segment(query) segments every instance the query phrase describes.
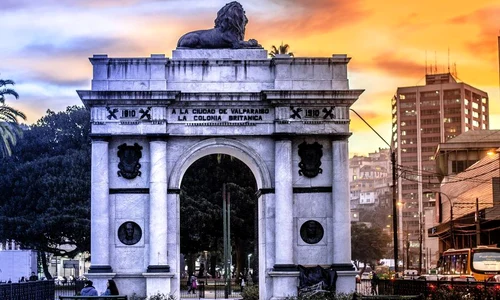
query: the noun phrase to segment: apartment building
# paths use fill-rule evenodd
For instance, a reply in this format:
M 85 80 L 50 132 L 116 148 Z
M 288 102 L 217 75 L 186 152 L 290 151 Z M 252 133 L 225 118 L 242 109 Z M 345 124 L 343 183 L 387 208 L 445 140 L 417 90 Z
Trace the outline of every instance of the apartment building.
M 424 212 L 427 208 L 435 206 L 435 200 L 433 195 L 426 192 L 439 190 L 440 183 L 434 157 L 438 144 L 445 142 L 464 132 L 474 130 L 489 129 L 488 94 L 464 82 L 460 82 L 450 73 L 426 74 L 424 86 L 399 87 L 392 101 L 392 142 L 397 154 L 398 193 L 399 211 L 399 228 L 398 233 L 400 244 L 400 249 L 405 253 L 412 253 L 409 259 L 409 266 L 418 267 L 419 261 L 418 251 L 424 228 Z M 466 169 L 468 165 L 456 166 L 462 170 Z M 402 240 L 406 241 L 403 246 Z

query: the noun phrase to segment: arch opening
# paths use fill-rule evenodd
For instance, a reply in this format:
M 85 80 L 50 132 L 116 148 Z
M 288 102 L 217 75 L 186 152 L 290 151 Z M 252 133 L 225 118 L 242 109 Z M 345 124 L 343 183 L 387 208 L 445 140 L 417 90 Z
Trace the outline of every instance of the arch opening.
M 188 296 L 193 290 L 191 284 L 193 275 L 205 285 L 205 298 L 214 297 L 224 297 L 224 293 L 238 295 L 241 291 L 242 280 L 246 286 L 257 283 L 258 251 L 258 201 L 256 196 L 257 186 L 256 179 L 253 173 L 247 165 L 236 157 L 226 154 L 218 153 L 204 156 L 193 162 L 186 170 L 182 178 L 180 188 L 180 240 L 181 276 L 185 279 L 180 282 L 181 288 L 181 296 Z M 233 284 L 229 291 L 214 287 L 224 281 L 226 270 L 224 266 L 224 261 L 228 261 L 230 268 L 229 278 Z M 230 245 L 228 257 L 224 257 L 224 234 L 229 235 Z M 224 229 L 223 215 L 229 215 L 228 226 Z

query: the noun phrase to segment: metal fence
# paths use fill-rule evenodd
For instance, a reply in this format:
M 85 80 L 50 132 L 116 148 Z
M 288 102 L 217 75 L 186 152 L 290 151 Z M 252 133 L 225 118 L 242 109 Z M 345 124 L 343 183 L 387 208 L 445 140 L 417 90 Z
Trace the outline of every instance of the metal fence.
M 500 283 L 492 282 L 466 281 L 445 281 L 407 280 L 400 279 L 396 280 L 381 280 L 373 293 L 370 280 L 361 280 L 356 286 L 356 292 L 362 295 L 398 295 L 402 296 L 409 295 L 424 295 L 427 299 L 432 299 L 438 294 L 452 295 L 469 299 L 500 299 Z
M 0 299 L 11 300 L 54 300 L 54 281 L 35 281 L 31 282 L 9 283 L 0 284 Z
M 227 286 L 224 279 L 207 279 L 203 278 L 198 280 L 198 286 L 194 293 L 191 291 L 188 293 L 187 279 L 181 280 L 180 295 L 181 298 L 190 298 L 197 299 L 201 298 L 216 299 L 222 299 L 226 298 L 226 293 L 228 298 L 240 298 L 242 291 L 245 287 L 240 286 L 237 282 L 231 281 L 231 285 Z M 246 286 L 249 285 L 245 282 Z
M 71 296 L 78 295 L 84 286 L 84 281 L 74 281 L 63 283 L 57 283 L 53 280 L 42 280 L 38 281 L 34 281 L 15 283 L 6 283 L 0 284 L 0 299 L 5 300 L 51 300 L 58 299 L 59 296 Z

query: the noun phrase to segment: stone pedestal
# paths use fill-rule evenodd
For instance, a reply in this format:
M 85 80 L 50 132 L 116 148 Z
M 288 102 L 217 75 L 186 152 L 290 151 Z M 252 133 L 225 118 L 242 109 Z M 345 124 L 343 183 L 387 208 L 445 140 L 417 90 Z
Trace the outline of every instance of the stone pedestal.
M 171 279 L 176 275 L 172 273 L 151 273 L 149 272 L 141 274 L 146 278 L 146 286 L 147 288 L 146 293 L 148 297 L 159 293 L 166 294 L 170 294 L 175 295 L 176 299 L 180 299 L 180 292 L 178 289 L 172 290 Z
M 352 293 L 356 291 L 356 282 L 355 277 L 358 273 L 359 272 L 352 270 L 354 271 L 337 271 L 338 276 L 336 285 L 337 289 L 337 293 Z
M 299 272 L 291 272 L 289 271 L 285 272 L 277 271 L 269 272 L 269 276 L 273 279 L 273 288 L 271 300 L 280 300 L 289 297 L 297 296 L 298 290 L 298 280 Z
M 107 288 L 107 281 L 114 278 L 116 275 L 116 273 L 91 273 L 87 274 L 84 274 L 86 278 L 87 278 L 93 282 L 93 285 L 96 289 L 99 295 L 104 292 Z M 117 283 L 118 288 L 120 289 L 119 283 Z

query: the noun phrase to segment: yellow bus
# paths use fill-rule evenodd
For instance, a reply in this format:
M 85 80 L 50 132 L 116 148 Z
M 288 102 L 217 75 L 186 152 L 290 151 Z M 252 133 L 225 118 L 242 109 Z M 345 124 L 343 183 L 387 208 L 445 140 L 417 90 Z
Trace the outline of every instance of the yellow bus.
M 496 275 L 500 274 L 500 248 L 484 246 L 479 246 L 476 248 L 452 249 L 444 251 L 438 263 L 438 273 L 444 275 L 471 275 L 478 281 L 484 281 Z

